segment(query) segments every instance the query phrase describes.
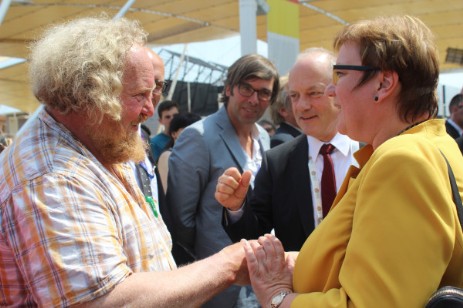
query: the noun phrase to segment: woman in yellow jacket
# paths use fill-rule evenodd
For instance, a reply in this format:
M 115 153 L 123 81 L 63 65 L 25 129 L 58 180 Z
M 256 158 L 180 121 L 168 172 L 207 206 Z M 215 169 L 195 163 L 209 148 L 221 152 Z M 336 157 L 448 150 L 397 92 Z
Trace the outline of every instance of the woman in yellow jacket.
M 455 175 L 460 195 L 463 191 L 463 158 L 455 142 L 446 132 L 443 120 L 435 119 L 438 107 L 436 93 L 439 72 L 437 51 L 431 31 L 418 19 L 408 16 L 396 16 L 358 22 L 345 27 L 335 39 L 334 44 L 338 57 L 333 69 L 333 83 L 327 87 L 326 94 L 333 96 L 341 111 L 338 127 L 340 132 L 367 144 L 355 154 L 360 168 L 351 167 L 328 215 L 307 240 L 297 257 L 293 271 L 288 257 L 284 259 L 282 247 L 277 239 L 269 235 L 259 238 L 260 245 L 243 241 L 246 252 L 252 285 L 263 307 L 423 307 L 431 294 L 441 286 L 448 285 L 463 287 L 463 237 L 452 195 L 445 155 Z

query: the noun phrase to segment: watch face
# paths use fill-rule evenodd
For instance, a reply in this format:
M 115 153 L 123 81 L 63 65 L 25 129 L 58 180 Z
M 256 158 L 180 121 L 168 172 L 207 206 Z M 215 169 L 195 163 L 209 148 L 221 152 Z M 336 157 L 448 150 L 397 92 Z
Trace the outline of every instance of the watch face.
M 271 301 L 271 307 L 273 308 L 277 307 L 281 304 L 283 300 L 290 292 L 280 292 L 280 293 L 274 296 Z
M 285 294 L 283 293 L 279 293 L 279 294 L 273 297 L 272 300 L 272 304 L 275 305 L 279 305 L 281 303 L 283 299 Z

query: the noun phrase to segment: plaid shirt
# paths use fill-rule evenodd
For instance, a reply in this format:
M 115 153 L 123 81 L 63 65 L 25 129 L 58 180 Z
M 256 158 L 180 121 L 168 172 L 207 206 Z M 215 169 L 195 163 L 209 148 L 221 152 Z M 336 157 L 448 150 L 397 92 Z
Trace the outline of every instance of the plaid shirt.
M 35 118 L 29 120 L 16 139 L 0 156 L 0 306 L 27 306 L 62 307 L 94 299 L 109 292 L 133 272 L 164 271 L 174 269 L 176 265 L 171 255 L 171 237 L 161 217 L 155 218 L 137 185 L 131 169 L 126 163 L 114 167 L 114 173 L 108 172 L 92 154 L 63 126 L 55 121 L 43 108 Z

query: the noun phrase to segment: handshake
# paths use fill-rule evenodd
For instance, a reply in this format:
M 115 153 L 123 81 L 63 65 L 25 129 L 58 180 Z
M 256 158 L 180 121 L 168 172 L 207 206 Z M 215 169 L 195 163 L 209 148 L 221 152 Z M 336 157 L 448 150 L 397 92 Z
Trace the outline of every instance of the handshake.
M 274 235 L 267 234 L 260 237 L 256 240 L 242 240 L 238 243 L 226 247 L 217 254 L 220 258 L 228 258 L 231 265 L 231 271 L 236 274 L 233 280 L 233 284 L 244 285 L 251 284 L 256 295 L 260 303 L 263 307 L 269 307 L 275 299 L 277 295 L 282 294 L 286 295 L 292 293 L 292 278 L 295 261 L 297 257 L 298 252 L 285 252 L 281 243 Z
M 236 272 L 235 284 L 244 285 L 251 284 L 256 295 L 260 303 L 263 307 L 276 307 L 280 304 L 284 297 L 292 292 L 292 283 L 293 269 L 298 252 L 285 252 L 282 244 L 279 239 L 269 233 L 260 237 L 256 240 L 242 240 L 238 243 L 225 248 L 219 253 L 230 257 L 234 256 L 237 258 L 233 261 L 237 265 Z M 226 170 L 218 179 L 215 195 L 216 200 L 225 208 L 229 211 L 234 212 L 238 211 L 242 208 L 247 194 L 251 179 L 251 172 L 247 170 L 241 174 L 237 168 L 233 167 Z M 288 298 L 295 296 L 291 294 Z

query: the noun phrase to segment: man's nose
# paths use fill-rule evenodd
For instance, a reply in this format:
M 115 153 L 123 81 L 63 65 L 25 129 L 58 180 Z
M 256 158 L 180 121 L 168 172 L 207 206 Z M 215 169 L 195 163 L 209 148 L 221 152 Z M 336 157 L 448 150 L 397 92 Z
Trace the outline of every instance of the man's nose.
M 145 100 L 144 103 L 142 110 L 142 114 L 143 113 L 149 118 L 153 116 L 154 114 L 154 108 L 155 108 L 153 104 L 153 94 L 151 94 L 148 99 Z
M 258 92 L 257 91 L 253 91 L 255 92 L 249 97 L 248 98 L 249 102 L 255 105 L 256 104 L 260 103 L 259 102 Z
M 295 100 L 295 105 L 293 105 L 296 109 L 301 110 L 303 110 L 310 109 L 312 106 L 311 100 L 307 97 L 303 97 L 301 94 L 301 97 L 298 98 L 296 102 Z

